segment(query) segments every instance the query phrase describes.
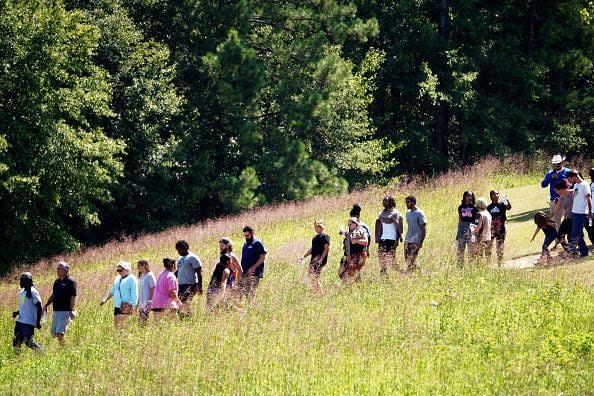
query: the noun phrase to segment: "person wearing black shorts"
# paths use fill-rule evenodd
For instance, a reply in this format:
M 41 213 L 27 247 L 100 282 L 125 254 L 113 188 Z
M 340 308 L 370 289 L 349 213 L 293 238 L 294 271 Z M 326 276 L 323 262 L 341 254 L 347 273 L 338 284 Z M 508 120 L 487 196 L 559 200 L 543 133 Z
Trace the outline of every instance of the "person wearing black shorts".
M 314 229 L 316 233 L 312 240 L 312 247 L 303 255 L 302 260 L 307 256 L 311 256 L 308 272 L 313 288 L 316 293 L 321 294 L 322 292 L 321 284 L 319 279 L 321 272 L 327 261 L 330 244 L 330 237 L 323 232 L 324 228 L 324 223 L 319 220 L 314 222 Z

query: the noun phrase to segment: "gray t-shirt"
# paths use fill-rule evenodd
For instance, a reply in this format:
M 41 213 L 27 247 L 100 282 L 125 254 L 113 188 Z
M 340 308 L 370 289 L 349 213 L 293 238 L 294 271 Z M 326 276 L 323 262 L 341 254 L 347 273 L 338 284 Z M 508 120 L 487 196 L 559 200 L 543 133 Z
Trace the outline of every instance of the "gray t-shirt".
M 37 309 L 36 304 L 42 302 L 39 292 L 33 287 L 31 288 L 32 298 L 28 298 L 24 289 L 23 289 L 18 293 L 18 297 L 19 315 L 17 321 L 21 323 L 30 325 L 35 326 L 37 325 Z
M 143 275 L 140 279 L 140 293 L 139 308 L 145 308 L 148 303 L 150 299 L 150 289 L 156 287 L 156 280 L 154 275 L 151 271 Z
M 406 218 L 408 227 L 405 241 L 409 243 L 420 243 L 422 238 L 422 225 L 427 223 L 425 214 L 421 209 L 417 208 L 413 211 L 409 209 L 406 214 Z
M 180 256 L 177 263 L 178 269 L 178 285 L 192 285 L 198 283 L 197 275 L 195 270 L 202 266 L 201 262 L 199 258 L 196 254 L 190 252 L 185 256 Z
M 561 196 L 559 198 L 561 202 L 561 209 L 563 212 L 565 218 L 567 219 L 572 218 L 573 196 L 573 194 L 569 194 L 565 197 Z

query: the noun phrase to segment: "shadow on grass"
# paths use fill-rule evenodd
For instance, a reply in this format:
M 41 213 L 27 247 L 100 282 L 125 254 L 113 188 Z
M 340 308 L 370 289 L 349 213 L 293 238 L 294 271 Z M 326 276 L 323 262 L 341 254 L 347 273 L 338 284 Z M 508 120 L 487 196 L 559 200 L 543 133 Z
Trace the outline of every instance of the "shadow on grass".
M 545 207 L 544 208 L 528 211 L 512 215 L 513 216 L 508 216 L 507 221 L 508 222 L 522 222 L 526 221 L 534 219 L 533 218 L 535 213 L 539 211 L 543 211 L 546 213 L 548 212 L 549 208 Z

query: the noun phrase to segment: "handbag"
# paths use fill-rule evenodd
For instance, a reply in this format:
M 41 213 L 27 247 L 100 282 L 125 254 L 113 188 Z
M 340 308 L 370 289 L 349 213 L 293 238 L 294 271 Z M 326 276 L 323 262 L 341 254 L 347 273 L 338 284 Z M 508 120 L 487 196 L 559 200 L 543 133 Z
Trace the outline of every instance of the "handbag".
M 133 314 L 133 305 L 129 303 L 125 302 L 121 302 L 120 309 L 120 314 L 129 315 Z M 122 298 L 121 287 L 121 278 L 118 284 L 118 288 L 120 295 L 120 299 Z

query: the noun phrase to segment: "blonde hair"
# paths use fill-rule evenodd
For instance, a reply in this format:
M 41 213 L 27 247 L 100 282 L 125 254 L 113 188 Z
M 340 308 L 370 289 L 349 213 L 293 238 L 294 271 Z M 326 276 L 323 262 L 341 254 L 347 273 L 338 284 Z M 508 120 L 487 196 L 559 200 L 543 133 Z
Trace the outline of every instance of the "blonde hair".
M 323 229 L 324 229 L 324 224 L 323 220 L 318 220 L 314 221 L 314 226 L 317 226 Z
M 480 209 L 481 210 L 485 210 L 487 207 L 487 200 L 483 197 L 481 197 L 477 199 L 475 204 L 476 208 Z

